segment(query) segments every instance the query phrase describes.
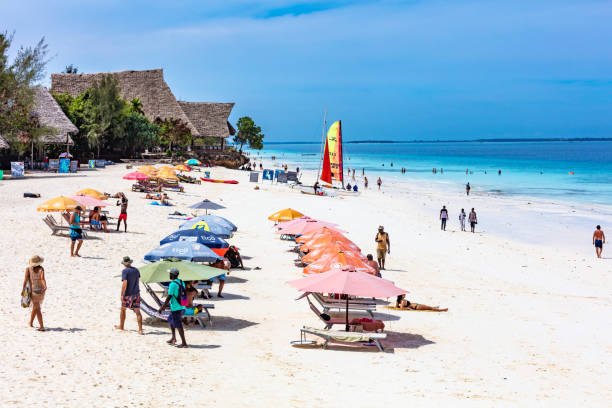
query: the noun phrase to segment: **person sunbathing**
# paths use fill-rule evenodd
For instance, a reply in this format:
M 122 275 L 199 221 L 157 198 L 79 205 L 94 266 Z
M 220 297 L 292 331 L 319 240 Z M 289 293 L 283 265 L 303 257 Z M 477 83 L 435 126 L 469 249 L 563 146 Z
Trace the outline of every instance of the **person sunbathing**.
M 156 200 L 160 200 L 162 199 L 162 195 L 158 193 L 159 194 L 151 194 L 147 193 L 145 197 L 147 199 Z
M 419 310 L 430 311 L 445 312 L 449 310 L 447 308 L 442 309 L 438 307 L 434 307 L 422 304 L 415 303 L 405 299 L 405 295 L 401 295 L 397 297 L 395 307 L 401 309 L 406 309 Z

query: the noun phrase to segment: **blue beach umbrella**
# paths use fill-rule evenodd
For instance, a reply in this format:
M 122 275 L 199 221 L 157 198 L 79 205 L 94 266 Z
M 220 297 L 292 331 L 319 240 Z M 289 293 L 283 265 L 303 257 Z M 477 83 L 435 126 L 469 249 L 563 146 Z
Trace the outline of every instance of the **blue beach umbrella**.
M 151 251 L 143 258 L 148 261 L 156 261 L 169 258 L 174 258 L 196 262 L 214 262 L 222 258 L 214 253 L 211 249 L 204 245 L 187 241 L 175 241 L 161 246 Z
M 227 219 L 223 217 L 214 215 L 204 215 L 202 216 L 194 217 L 192 220 L 196 219 L 200 221 L 204 221 L 210 224 L 210 223 L 217 224 L 230 230 L 231 231 L 237 231 L 237 226 Z
M 211 232 L 200 229 L 187 229 L 175 231 L 160 241 L 160 246 L 171 242 L 180 241 L 186 241 L 198 243 L 206 246 L 210 248 L 229 248 L 229 243 Z
M 219 224 L 215 223 L 209 223 L 205 221 L 194 219 L 192 219 L 180 225 L 179 228 L 181 230 L 191 229 L 208 231 L 222 238 L 230 238 L 232 233 L 229 229 Z

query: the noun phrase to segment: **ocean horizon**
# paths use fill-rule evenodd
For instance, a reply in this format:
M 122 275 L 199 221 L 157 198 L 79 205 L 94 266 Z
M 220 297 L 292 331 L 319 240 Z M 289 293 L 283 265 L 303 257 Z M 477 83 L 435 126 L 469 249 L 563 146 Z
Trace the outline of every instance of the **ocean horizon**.
M 473 194 L 490 194 L 504 196 L 521 196 L 527 198 L 555 200 L 585 204 L 609 205 L 612 200 L 612 140 L 584 139 L 567 140 L 522 140 L 420 141 L 384 143 L 376 142 L 344 143 L 344 168 L 354 168 L 358 184 L 361 188 L 361 173 L 365 172 L 371 187 L 375 185 L 376 178 L 381 177 L 385 187 L 385 181 L 401 186 L 402 181 L 416 182 L 420 184 L 455 190 L 463 190 L 469 181 Z M 253 158 L 258 156 L 269 160 L 274 156 L 278 165 L 287 164 L 292 168 L 317 171 L 322 146 L 315 142 L 268 142 L 262 151 L 247 150 Z M 437 173 L 431 172 L 436 167 Z M 401 173 L 403 167 L 407 172 Z

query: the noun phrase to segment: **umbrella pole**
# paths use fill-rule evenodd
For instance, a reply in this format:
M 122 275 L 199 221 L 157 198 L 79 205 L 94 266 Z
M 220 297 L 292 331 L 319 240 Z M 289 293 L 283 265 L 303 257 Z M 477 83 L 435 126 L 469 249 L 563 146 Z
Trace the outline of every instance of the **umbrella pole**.
M 346 303 L 346 332 L 350 331 L 349 330 L 349 298 L 347 294 Z

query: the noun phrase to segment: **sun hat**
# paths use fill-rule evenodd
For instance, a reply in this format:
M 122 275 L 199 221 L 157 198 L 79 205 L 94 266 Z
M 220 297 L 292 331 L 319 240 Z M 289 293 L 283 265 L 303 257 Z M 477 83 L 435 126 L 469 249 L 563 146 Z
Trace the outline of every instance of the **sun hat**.
M 168 273 L 173 276 L 178 276 L 179 274 L 179 270 L 176 268 L 172 268 L 168 270 Z
M 33 255 L 29 261 L 29 263 L 31 267 L 35 267 L 39 266 L 43 263 L 44 259 L 44 258 L 38 255 Z
M 122 261 L 121 263 L 126 266 L 132 264 L 133 262 L 133 260 L 128 256 L 124 256 Z

